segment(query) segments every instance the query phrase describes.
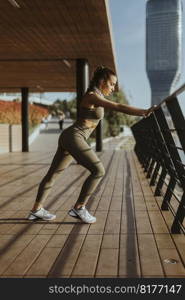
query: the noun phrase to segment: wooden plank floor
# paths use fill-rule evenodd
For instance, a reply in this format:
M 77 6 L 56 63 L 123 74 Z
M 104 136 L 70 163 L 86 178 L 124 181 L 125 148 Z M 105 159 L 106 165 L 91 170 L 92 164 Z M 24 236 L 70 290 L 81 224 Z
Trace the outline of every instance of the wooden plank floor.
M 123 140 L 115 139 L 105 144 L 103 153 L 98 154 L 106 169 L 106 174 L 95 193 L 89 201 L 88 208 L 97 218 L 97 222 L 91 225 L 85 224 L 68 216 L 67 212 L 74 203 L 83 183 L 89 172 L 74 162 L 69 167 L 56 182 L 46 202 L 46 207 L 57 214 L 56 220 L 49 222 L 40 221 L 32 222 L 26 219 L 35 197 L 39 183 L 49 166 L 53 153 L 48 152 L 12 153 L 0 155 L 0 172 L 1 178 L 0 189 L 0 277 L 7 277 L 77 277 L 185 277 L 184 261 L 185 255 L 185 239 L 183 234 L 172 235 L 169 230 L 171 222 L 169 212 L 161 212 L 159 208 L 161 199 L 155 198 L 141 167 L 138 162 L 133 150 L 129 150 L 129 146 L 126 142 L 120 150 L 115 151 L 116 146 Z M 163 261 L 170 258 L 177 259 L 177 264 L 168 264 Z

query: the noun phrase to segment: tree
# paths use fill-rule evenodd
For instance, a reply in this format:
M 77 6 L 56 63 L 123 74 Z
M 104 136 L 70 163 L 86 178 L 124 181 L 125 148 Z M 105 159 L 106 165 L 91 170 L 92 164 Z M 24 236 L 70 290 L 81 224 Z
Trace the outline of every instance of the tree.
M 119 134 L 120 132 L 120 126 L 122 125 L 126 125 L 130 127 L 135 121 L 136 123 L 136 117 L 125 114 L 124 113 L 110 110 L 107 110 L 105 113 L 105 119 L 106 119 L 108 124 L 107 128 L 107 132 L 104 134 L 107 136 L 115 136 Z M 118 92 L 114 92 L 112 95 L 107 98 L 110 100 L 119 103 L 128 105 L 128 101 L 122 89 L 121 88 Z

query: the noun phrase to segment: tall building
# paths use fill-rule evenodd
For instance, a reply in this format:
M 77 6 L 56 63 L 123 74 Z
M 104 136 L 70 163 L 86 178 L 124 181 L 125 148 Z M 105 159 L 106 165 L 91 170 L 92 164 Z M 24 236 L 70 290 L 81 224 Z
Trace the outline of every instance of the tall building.
M 151 88 L 152 100 L 151 105 L 158 104 L 169 95 L 180 77 L 180 72 L 182 45 L 182 4 L 181 0 L 148 0 L 146 7 L 146 69 Z

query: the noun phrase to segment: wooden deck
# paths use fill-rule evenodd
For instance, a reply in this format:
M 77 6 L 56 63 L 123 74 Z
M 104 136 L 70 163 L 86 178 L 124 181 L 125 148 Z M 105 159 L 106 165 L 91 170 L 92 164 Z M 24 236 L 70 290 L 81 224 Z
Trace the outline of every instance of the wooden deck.
M 185 277 L 184 259 L 185 255 L 185 239 L 183 234 L 172 235 L 169 231 L 171 221 L 169 212 L 161 212 L 159 208 L 161 201 L 160 197 L 155 198 L 133 151 L 127 143 L 122 149 L 115 151 L 115 147 L 120 143 L 120 139 L 116 139 L 106 144 L 105 149 L 102 153 L 98 154 L 106 169 L 106 174 L 95 193 L 88 203 L 88 208 L 97 218 L 97 223 L 90 225 L 84 224 L 68 216 L 67 212 L 74 203 L 82 185 L 89 172 L 74 162 L 55 183 L 51 194 L 46 202 L 46 207 L 57 214 L 56 220 L 51 222 L 38 221 L 32 222 L 26 219 L 27 215 L 33 204 L 39 183 L 49 166 L 53 153 L 49 152 L 12 153 L 0 155 L 0 173 L 1 177 L 0 208 L 0 277 L 67 277 L 155 277 Z M 163 261 L 170 258 L 177 260 L 177 264 L 168 264 Z

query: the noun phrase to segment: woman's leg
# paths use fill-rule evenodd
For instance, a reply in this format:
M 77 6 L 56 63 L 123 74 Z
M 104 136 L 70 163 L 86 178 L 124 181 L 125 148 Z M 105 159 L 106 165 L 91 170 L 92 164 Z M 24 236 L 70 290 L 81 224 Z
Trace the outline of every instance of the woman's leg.
M 37 210 L 42 207 L 43 202 L 44 202 L 52 188 L 53 184 L 56 179 L 57 176 L 60 175 L 63 170 L 68 167 L 71 162 L 72 162 L 73 158 L 69 153 L 69 152 L 64 149 L 59 145 L 50 167 L 47 173 L 40 183 L 35 203 L 32 210 L 33 211 Z
M 89 170 L 91 173 L 87 178 L 83 184 L 80 194 L 74 207 L 76 209 L 77 209 L 85 205 L 91 195 L 95 190 L 98 184 L 101 180 L 105 173 L 105 171 L 103 165 L 99 159 L 96 154 L 87 143 L 83 137 L 77 135 L 77 136 L 74 137 L 72 141 L 67 143 L 67 149 L 72 156 L 74 157 L 77 162 Z M 65 147 L 66 149 L 66 145 L 64 145 Z

